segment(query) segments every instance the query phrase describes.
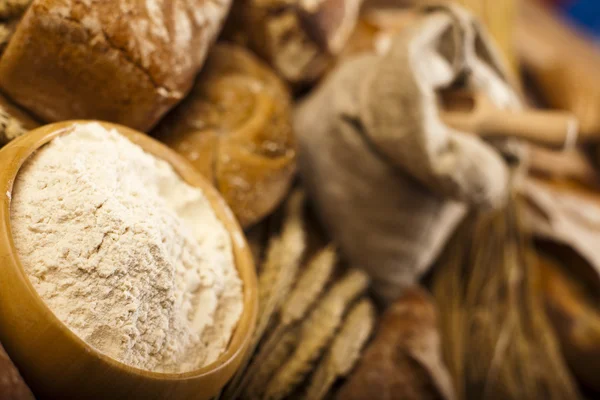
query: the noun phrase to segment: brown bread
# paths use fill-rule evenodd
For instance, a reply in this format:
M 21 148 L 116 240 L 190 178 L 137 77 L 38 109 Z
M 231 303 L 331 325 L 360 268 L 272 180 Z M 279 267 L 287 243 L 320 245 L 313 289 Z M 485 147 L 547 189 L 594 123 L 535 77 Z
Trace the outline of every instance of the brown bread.
M 439 334 L 437 328 L 436 309 L 430 296 L 422 289 L 414 287 L 405 292 L 384 314 L 372 343 L 367 347 L 354 372 L 337 394 L 337 399 L 342 400 L 382 399 L 389 400 L 423 400 L 427 399 L 450 400 L 455 398 L 449 374 L 442 361 Z
M 288 192 L 295 170 L 295 154 L 291 123 L 291 100 L 287 89 L 271 70 L 248 51 L 238 46 L 219 44 L 212 49 L 205 65 L 190 94 L 157 128 L 153 134 L 187 158 L 206 177 L 211 180 L 224 197 L 240 222 L 245 227 L 253 224 L 273 211 Z
M 0 88 L 12 99 L 44 121 L 55 121 L 69 119 L 99 119 L 123 124 L 144 131 L 154 126 L 161 116 L 182 99 L 192 86 L 194 78 L 204 61 L 207 50 L 218 32 L 230 5 L 230 0 L 173 0 L 140 2 L 135 0 L 35 0 L 22 19 L 0 62 Z

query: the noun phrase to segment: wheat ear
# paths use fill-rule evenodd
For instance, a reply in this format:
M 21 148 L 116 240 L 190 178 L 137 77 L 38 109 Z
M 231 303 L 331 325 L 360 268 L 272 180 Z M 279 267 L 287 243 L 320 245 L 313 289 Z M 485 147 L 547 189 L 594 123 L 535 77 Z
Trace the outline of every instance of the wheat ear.
M 303 318 L 309 309 L 319 297 L 323 291 L 332 273 L 337 260 L 336 253 L 332 246 L 328 246 L 320 251 L 312 258 L 307 267 L 299 278 L 295 287 L 287 299 L 282 307 L 280 315 L 280 323 L 285 326 L 289 326 Z
M 293 193 L 288 201 L 286 209 L 286 217 L 284 221 L 278 249 L 273 260 L 267 260 L 264 269 L 259 278 L 259 306 L 261 314 L 269 311 L 274 312 L 281 303 L 293 284 L 304 251 L 306 246 L 306 240 L 302 217 L 302 210 L 304 199 L 304 193 L 298 190 Z M 269 303 L 274 303 L 274 310 L 269 310 Z
M 345 311 L 355 298 L 367 288 L 369 280 L 364 272 L 357 270 L 352 270 L 340 281 L 335 284 L 302 324 L 299 343 L 291 357 L 279 370 L 268 384 L 265 395 L 265 399 L 278 400 L 284 398 L 295 388 L 308 373 L 313 363 L 321 354 L 335 333 L 341 322 Z
M 278 324 L 261 346 L 257 354 L 248 368 L 245 375 L 240 384 L 241 389 L 245 391 L 245 386 L 251 382 L 256 382 L 258 378 L 254 379 L 254 374 L 261 370 L 262 366 L 278 344 L 285 333 L 287 328 L 304 317 L 309 309 L 319 297 L 323 291 L 333 271 L 336 261 L 336 254 L 333 247 L 328 246 L 317 253 L 311 260 L 306 268 L 302 273 L 290 295 L 284 303 L 281 309 Z M 266 380 L 260 380 L 263 385 Z M 253 391 L 248 388 L 248 392 Z
M 332 386 L 338 378 L 347 375 L 352 369 L 358 360 L 362 349 L 372 332 L 375 322 L 375 309 L 372 303 L 367 299 L 363 299 L 350 311 L 326 356 L 318 367 L 305 394 L 304 398 L 308 400 L 321 400 L 326 396 Z
M 243 376 L 250 359 L 269 324 L 272 317 L 288 292 L 294 281 L 306 244 L 302 218 L 302 210 L 304 199 L 304 193 L 298 190 L 291 195 L 286 206 L 286 214 L 281 235 L 270 241 L 265 262 L 259 277 L 259 315 L 256 328 L 252 338 L 251 345 L 241 366 L 223 394 L 222 399 L 236 399 L 240 392 Z
M 253 363 L 248 370 L 256 368 L 246 389 L 242 389 L 244 394 L 243 399 L 260 399 L 266 382 L 271 378 L 280 366 L 284 364 L 291 354 L 298 339 L 298 331 L 295 329 L 288 329 L 281 337 L 266 357 L 265 356 L 260 364 Z

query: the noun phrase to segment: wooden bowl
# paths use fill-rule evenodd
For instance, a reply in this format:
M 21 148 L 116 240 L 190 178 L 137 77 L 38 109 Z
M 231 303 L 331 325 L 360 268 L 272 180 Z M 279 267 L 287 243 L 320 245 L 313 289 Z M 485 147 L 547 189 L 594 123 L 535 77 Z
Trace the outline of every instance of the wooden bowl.
M 18 258 L 11 232 L 10 207 L 13 183 L 21 166 L 39 148 L 61 134 L 68 133 L 75 124 L 91 121 L 67 121 L 43 126 L 13 141 L 0 150 L 0 191 L 2 198 L 0 204 L 0 341 L 35 394 L 40 398 L 67 399 L 209 399 L 218 393 L 238 368 L 252 335 L 257 313 L 257 284 L 253 261 L 242 231 L 233 215 L 217 191 L 182 158 L 173 151 L 146 135 L 122 126 L 108 123 L 100 123 L 103 127 L 116 130 L 151 154 L 168 162 L 187 183 L 202 190 L 212 205 L 216 214 L 231 235 L 235 262 L 244 287 L 244 309 L 227 349 L 214 363 L 194 371 L 183 373 L 156 373 L 130 367 L 98 352 L 69 330 L 52 312 L 36 292 Z

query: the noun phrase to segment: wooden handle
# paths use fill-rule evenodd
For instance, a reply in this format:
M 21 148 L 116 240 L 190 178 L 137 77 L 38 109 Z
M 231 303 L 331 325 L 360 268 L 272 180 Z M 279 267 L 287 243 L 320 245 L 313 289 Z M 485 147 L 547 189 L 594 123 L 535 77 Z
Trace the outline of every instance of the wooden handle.
M 496 110 L 488 113 L 484 118 L 481 118 L 475 132 L 484 137 L 499 136 L 511 136 L 521 138 L 539 144 L 559 149 L 574 146 L 577 139 L 578 127 L 577 119 L 570 113 L 566 112 L 546 111 L 535 111 L 515 112 Z
M 487 110 L 476 115 L 460 112 L 445 112 L 441 114 L 443 122 L 456 129 L 476 134 L 485 137 L 514 137 L 524 139 L 543 146 L 558 149 L 573 146 L 577 140 L 578 126 L 577 120 L 571 113 L 552 111 L 519 111 Z

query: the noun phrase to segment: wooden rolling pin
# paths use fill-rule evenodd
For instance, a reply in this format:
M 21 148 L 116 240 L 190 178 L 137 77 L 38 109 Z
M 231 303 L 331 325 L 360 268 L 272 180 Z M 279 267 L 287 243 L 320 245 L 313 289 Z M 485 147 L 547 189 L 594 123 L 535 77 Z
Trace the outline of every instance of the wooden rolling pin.
M 441 97 L 442 104 L 441 118 L 444 123 L 456 129 L 476 134 L 483 137 L 517 137 L 547 147 L 558 149 L 574 147 L 577 140 L 578 130 L 578 121 L 572 113 L 564 111 L 546 110 L 528 110 L 518 111 L 498 109 L 483 93 L 475 93 L 463 91 L 445 92 Z

